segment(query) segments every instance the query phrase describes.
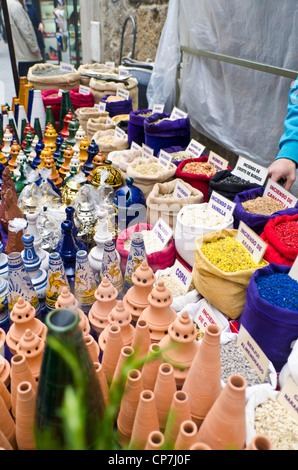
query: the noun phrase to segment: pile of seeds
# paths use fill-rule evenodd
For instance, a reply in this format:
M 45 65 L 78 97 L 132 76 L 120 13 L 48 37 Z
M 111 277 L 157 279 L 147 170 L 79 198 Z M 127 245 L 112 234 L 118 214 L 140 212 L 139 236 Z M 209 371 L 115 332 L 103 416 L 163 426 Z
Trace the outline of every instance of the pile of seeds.
M 182 161 L 187 159 L 191 159 L 194 158 L 194 154 L 191 152 L 184 150 L 183 151 L 179 151 L 171 153 L 172 159 L 172 161 Z
M 202 162 L 195 161 L 187 163 L 186 163 L 182 170 L 182 172 L 190 173 L 198 175 L 203 175 L 208 177 L 212 177 L 217 171 L 217 170 L 213 165 L 208 162 Z
M 260 297 L 272 304 L 276 306 L 298 312 L 298 282 L 294 279 L 290 277 L 287 273 L 274 273 L 272 274 L 259 276 L 256 278 L 256 282 L 258 289 Z
M 114 102 L 123 101 L 124 99 L 124 98 L 119 96 L 113 95 L 109 95 L 106 99 L 105 101 L 108 102 Z
M 274 230 L 274 231 L 281 242 L 290 247 L 294 249 L 298 250 L 298 221 L 297 219 L 295 220 L 289 220 L 275 225 Z
M 141 163 L 135 166 L 134 165 L 134 170 L 138 173 L 142 175 L 149 176 L 153 176 L 161 172 L 162 171 L 164 171 L 164 167 L 158 163 Z
M 158 280 L 162 280 L 167 288 L 171 293 L 173 297 L 181 296 L 186 294 L 187 293 L 176 280 L 174 277 L 169 274 L 164 274 L 159 277 Z M 191 282 L 191 284 L 188 291 L 194 290 L 194 286 Z
M 242 375 L 246 380 L 248 386 L 251 386 L 270 382 L 268 373 L 264 382 L 259 378 L 255 370 L 237 344 L 236 339 L 220 345 L 221 373 L 222 380 L 226 383 L 230 375 L 237 374 Z
M 221 180 L 221 183 L 229 184 L 233 184 L 246 185 L 250 184 L 250 182 L 238 176 L 234 175 L 230 175 Z
M 144 230 L 140 232 L 143 234 L 144 243 L 147 256 L 148 255 L 161 250 L 161 246 L 160 242 L 158 238 L 153 231 L 149 230 Z M 131 243 L 131 239 L 128 239 L 124 241 L 124 249 L 128 251 L 130 250 Z
M 254 423 L 256 434 L 266 435 L 270 439 L 275 450 L 298 450 L 298 425 L 297 423 L 286 409 L 276 401 L 267 398 L 267 401 L 257 406 L 255 410 L 255 421 Z
M 284 210 L 284 206 L 279 202 L 270 197 L 258 197 L 254 199 L 248 200 L 242 203 L 242 206 L 247 213 L 269 216 L 279 211 Z
M 253 268 L 259 268 L 268 265 L 266 261 L 262 260 L 258 263 L 255 262 L 247 249 L 238 241 L 232 236 L 226 236 L 228 237 L 220 238 L 213 242 L 205 242 L 201 248 L 201 251 L 209 261 L 212 264 L 224 272 L 236 272 Z

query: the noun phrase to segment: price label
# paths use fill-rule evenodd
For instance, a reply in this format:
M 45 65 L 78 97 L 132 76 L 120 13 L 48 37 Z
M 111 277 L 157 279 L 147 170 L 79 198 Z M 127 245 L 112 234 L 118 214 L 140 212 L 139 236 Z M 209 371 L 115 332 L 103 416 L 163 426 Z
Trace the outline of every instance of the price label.
M 172 158 L 171 154 L 168 153 L 161 149 L 159 153 L 159 157 L 158 159 L 160 164 L 166 168 L 167 170 L 169 167 L 171 163 L 172 159 Z
M 122 138 L 121 139 L 125 137 L 126 134 L 124 130 L 117 126 L 115 128 L 115 134 L 118 138 Z
M 60 66 L 61 70 L 63 70 L 67 72 L 73 72 L 74 70 L 74 65 L 62 62 L 60 62 Z
M 210 151 L 208 159 L 208 162 L 214 166 L 217 170 L 221 171 L 227 169 L 228 165 L 228 161 L 212 151 Z
M 129 71 L 126 67 L 122 66 L 119 66 L 118 71 L 119 77 L 121 78 L 125 78 L 129 76 L 130 76 L 130 72 Z
M 154 150 L 148 146 L 143 143 L 142 146 L 142 157 L 147 158 L 147 159 L 153 157 L 154 155 Z
M 268 369 L 269 364 L 269 360 L 267 357 L 245 328 L 241 324 L 239 331 L 237 339 L 237 345 L 243 353 L 249 362 L 256 372 L 260 380 L 264 381 L 266 377 Z
M 298 256 L 297 256 L 288 274 L 290 277 L 298 282 Z
M 289 375 L 287 379 L 281 390 L 277 396 L 277 401 L 286 409 L 287 409 L 298 425 L 298 386 Z
M 190 196 L 191 194 L 191 190 L 186 187 L 182 182 L 178 181 L 177 182 L 173 193 L 173 197 L 176 198 L 186 198 Z
M 101 102 L 97 104 L 94 104 L 94 107 L 98 109 L 99 109 L 100 112 L 106 112 L 106 103 Z
M 116 96 L 117 96 L 126 100 L 128 100 L 130 95 L 129 96 L 129 91 L 125 89 L 118 87 L 117 89 Z
M 197 313 L 194 318 L 194 321 L 200 329 L 204 332 L 207 326 L 210 325 L 217 325 L 223 328 L 223 325 L 214 313 L 212 309 L 209 305 L 206 300 L 203 300 Z
M 162 104 L 156 104 L 153 106 L 152 113 L 152 114 L 157 113 L 163 113 L 164 109 L 164 105 Z
M 105 62 L 106 67 L 110 68 L 114 68 L 115 66 L 115 62 Z
M 256 183 L 262 186 L 265 182 L 268 175 L 268 169 L 249 160 L 242 156 L 239 156 L 237 163 L 235 167 L 231 173 L 234 175 L 251 182 Z
M 79 94 L 85 95 L 89 95 L 91 93 L 91 89 L 89 87 L 82 85 L 80 85 L 79 88 Z
M 280 202 L 283 206 L 286 209 L 290 207 L 295 207 L 297 203 L 297 198 L 295 197 L 289 192 L 282 187 L 282 186 L 275 182 L 270 179 L 268 179 L 263 195 L 263 197 L 269 197 Z
M 166 246 L 173 234 L 172 230 L 165 221 L 161 218 L 159 218 L 152 230 L 152 231 L 155 235 L 160 243 L 162 248 Z
M 205 149 L 205 146 L 193 139 L 192 139 L 187 148 L 186 147 L 186 151 L 191 152 L 194 156 L 195 158 L 199 158 Z
M 58 92 L 58 96 L 61 97 L 62 95 L 63 90 L 61 89 L 59 89 Z
M 115 125 L 115 123 L 111 118 L 110 116 L 107 116 L 106 121 L 107 124 Z
M 231 220 L 233 213 L 236 204 L 232 202 L 228 199 L 218 193 L 214 191 L 212 191 L 208 204 L 208 211 L 212 211 L 215 212 L 223 217 L 228 220 Z
M 252 230 L 242 221 L 240 221 L 237 234 L 235 238 L 237 240 L 246 248 L 254 259 L 255 263 L 259 263 L 263 257 L 264 254 L 268 245 Z
M 171 268 L 170 276 L 174 278 L 179 284 L 183 290 L 185 294 L 189 291 L 189 288 L 192 281 L 192 273 L 187 270 L 178 260 L 176 260 L 174 265 L 172 269 Z
M 131 146 L 131 150 L 133 150 L 142 151 L 142 147 L 133 141 L 132 140 Z
M 169 119 L 171 120 L 175 120 L 185 118 L 187 118 L 187 113 L 183 112 L 183 111 L 176 107 L 174 107 L 172 111 Z

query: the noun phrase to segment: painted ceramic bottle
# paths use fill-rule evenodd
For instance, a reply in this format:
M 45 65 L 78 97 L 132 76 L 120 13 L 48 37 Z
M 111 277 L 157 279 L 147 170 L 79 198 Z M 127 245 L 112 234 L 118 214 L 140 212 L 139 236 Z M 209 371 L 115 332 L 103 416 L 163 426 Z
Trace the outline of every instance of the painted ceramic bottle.
M 8 275 L 8 263 L 7 256 L 3 251 L 4 248 L 3 245 L 2 241 L 0 241 L 0 277 L 6 279 L 7 281 Z
M 88 254 L 86 250 L 79 250 L 76 255 L 75 277 L 74 290 L 74 294 L 78 302 L 78 306 L 87 314 L 95 301 L 95 292 L 97 288 L 97 285 L 94 274 L 90 266 L 88 259 Z
M 99 276 L 101 268 L 103 258 L 104 246 L 106 242 L 112 241 L 112 234 L 109 232 L 107 222 L 108 212 L 105 210 L 98 210 L 98 223 L 96 232 L 94 237 L 94 241 L 96 245 L 90 251 L 88 256 L 90 265 L 94 272 Z
M 57 299 L 63 287 L 70 288 L 61 257 L 58 252 L 54 252 L 49 255 L 49 265 L 47 281 L 46 299 L 45 303 L 48 310 L 54 310 Z
M 147 259 L 143 235 L 141 232 L 134 232 L 132 236 L 130 248 L 125 271 L 124 280 L 125 287 L 129 288 L 133 286 L 132 276 L 136 269 L 142 262 L 144 259 L 147 263 Z
M 41 262 L 41 269 L 48 270 L 49 262 L 49 253 L 42 248 L 42 241 L 37 225 L 38 211 L 27 211 L 26 218 L 28 223 L 26 229 L 23 231 L 27 234 L 30 234 L 34 236 L 34 246 L 36 254 L 38 255 Z
M 117 289 L 118 293 L 118 299 L 122 298 L 122 295 L 124 295 L 124 285 L 123 278 L 119 261 L 119 256 L 116 250 L 114 241 L 108 241 L 104 243 L 104 249 L 102 262 L 101 267 L 101 279 L 107 277 L 115 288 Z

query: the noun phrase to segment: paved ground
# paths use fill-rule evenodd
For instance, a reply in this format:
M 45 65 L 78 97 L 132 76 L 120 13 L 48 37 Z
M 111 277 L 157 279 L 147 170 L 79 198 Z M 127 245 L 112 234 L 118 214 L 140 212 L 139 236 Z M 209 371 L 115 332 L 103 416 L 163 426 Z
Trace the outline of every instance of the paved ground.
M 11 105 L 12 99 L 16 95 L 13 77 L 11 64 L 10 60 L 8 44 L 4 42 L 2 38 L 0 40 L 0 105 L 7 103 Z

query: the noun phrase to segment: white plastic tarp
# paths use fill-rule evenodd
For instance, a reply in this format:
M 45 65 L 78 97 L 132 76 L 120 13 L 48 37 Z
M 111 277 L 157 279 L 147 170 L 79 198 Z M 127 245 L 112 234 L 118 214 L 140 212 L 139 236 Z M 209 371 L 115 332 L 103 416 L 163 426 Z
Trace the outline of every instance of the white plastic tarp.
M 184 46 L 227 55 L 287 69 L 298 71 L 298 2 L 294 0 L 170 0 L 167 17 L 162 33 L 155 60 L 153 72 L 147 90 L 147 98 L 150 107 L 158 103 L 165 103 L 165 111 L 170 112 L 175 105 L 187 112 L 192 125 L 195 129 L 239 155 L 243 155 L 267 167 L 278 153 L 279 140 L 284 131 L 284 119 L 286 115 L 290 88 L 294 80 L 187 53 L 183 53 L 181 76 L 179 83 L 180 100 L 176 104 L 176 77 L 177 67 L 180 62 L 180 46 Z M 297 181 L 290 191 L 297 196 L 298 186 Z

